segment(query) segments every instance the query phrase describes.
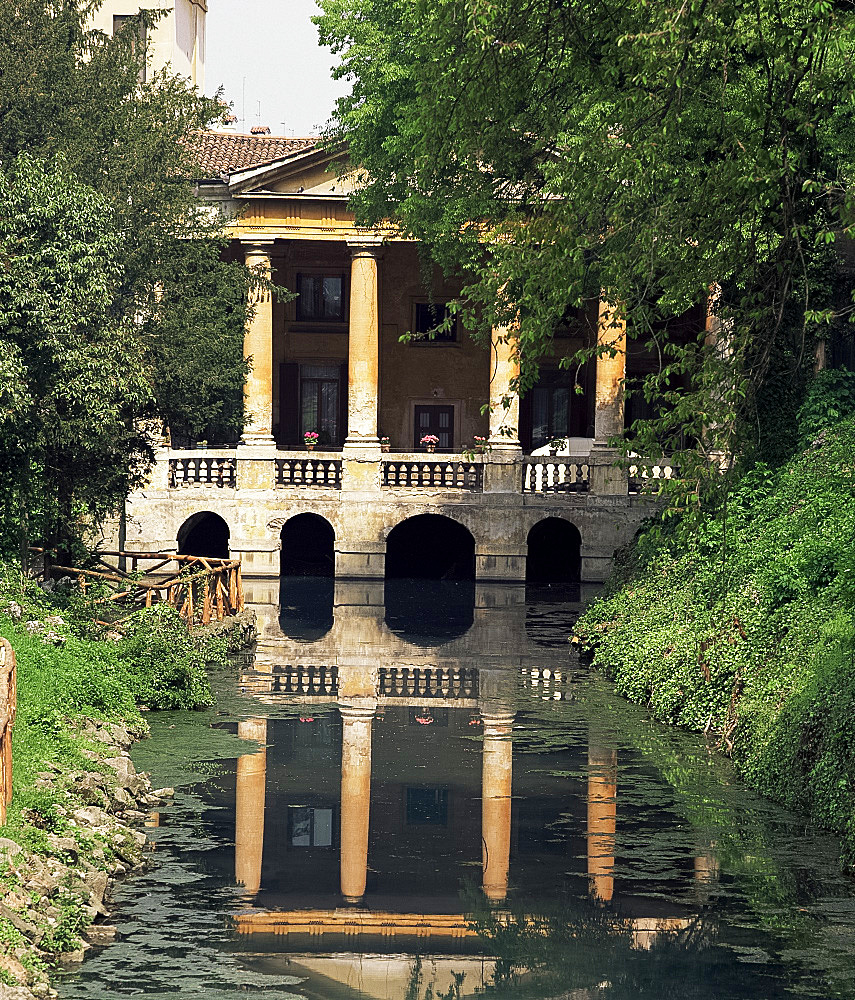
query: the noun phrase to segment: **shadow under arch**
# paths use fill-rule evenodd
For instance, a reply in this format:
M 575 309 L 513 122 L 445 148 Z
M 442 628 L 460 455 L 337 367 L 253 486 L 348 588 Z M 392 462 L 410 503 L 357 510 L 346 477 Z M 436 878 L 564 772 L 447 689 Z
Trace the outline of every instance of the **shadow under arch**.
M 209 511 L 201 511 L 192 515 L 184 521 L 177 533 L 178 554 L 225 559 L 229 557 L 229 546 L 230 530 L 226 521 L 217 514 Z
M 332 629 L 334 622 L 335 531 L 330 522 L 319 514 L 307 512 L 290 517 L 281 528 L 280 595 L 279 626 L 288 638 L 300 642 L 312 642 L 321 639 Z
M 470 530 L 451 518 L 434 514 L 420 514 L 402 521 L 388 535 L 386 553 L 385 620 L 390 631 L 411 644 L 421 646 L 437 646 L 461 637 L 472 627 L 474 620 L 475 585 L 475 542 Z
M 568 520 L 558 517 L 548 517 L 534 524 L 529 533 L 527 541 L 526 583 L 530 585 L 579 584 L 581 580 L 581 536 L 577 527 Z
M 281 529 L 281 550 L 280 573 L 282 577 L 294 576 L 315 577 L 335 577 L 335 531 L 330 522 L 320 515 L 313 513 L 302 513 L 289 518 Z

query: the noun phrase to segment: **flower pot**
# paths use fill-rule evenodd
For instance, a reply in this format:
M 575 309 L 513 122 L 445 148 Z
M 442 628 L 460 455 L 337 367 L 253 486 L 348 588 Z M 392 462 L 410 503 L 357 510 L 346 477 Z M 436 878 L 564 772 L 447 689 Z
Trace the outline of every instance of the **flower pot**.
M 426 451 L 429 453 L 434 453 L 436 449 L 436 445 L 432 444 L 428 444 L 424 447 L 426 447 Z
M 306 443 L 305 447 L 307 451 L 312 452 L 315 448 L 315 444 Z
M 381 443 L 380 448 L 382 453 L 389 453 L 390 451 L 390 443 Z

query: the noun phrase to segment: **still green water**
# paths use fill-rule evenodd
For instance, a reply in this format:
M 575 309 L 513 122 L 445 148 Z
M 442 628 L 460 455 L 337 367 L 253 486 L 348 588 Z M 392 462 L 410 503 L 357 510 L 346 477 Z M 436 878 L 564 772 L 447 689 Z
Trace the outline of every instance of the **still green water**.
M 579 662 L 567 640 L 585 594 L 452 584 L 332 585 L 332 581 L 291 581 L 282 594 L 274 581 L 249 588 L 261 632 L 256 653 L 219 678 L 219 707 L 213 712 L 152 715 L 152 738 L 135 749 L 138 766 L 178 791 L 173 805 L 150 817 L 153 865 L 114 891 L 119 940 L 58 981 L 62 998 L 196 997 L 214 1000 L 251 992 L 276 1000 L 415 1000 L 476 996 L 621 1000 L 632 998 L 855 998 L 855 884 L 840 875 L 837 841 L 751 793 L 705 740 L 655 724 Z

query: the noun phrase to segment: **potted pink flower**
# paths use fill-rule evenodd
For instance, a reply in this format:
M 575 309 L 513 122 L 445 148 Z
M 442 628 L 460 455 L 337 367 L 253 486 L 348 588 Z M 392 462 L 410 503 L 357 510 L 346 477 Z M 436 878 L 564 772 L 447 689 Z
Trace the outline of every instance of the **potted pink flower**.
M 386 453 L 390 453 L 390 438 L 387 436 L 380 436 L 380 442 L 381 452 Z
M 318 442 L 319 434 L 313 431 L 304 432 L 304 441 L 307 451 L 313 451 Z
M 488 440 L 486 437 L 475 435 L 473 439 L 474 443 L 474 452 L 477 454 L 486 454 L 489 450 L 489 445 Z
M 420 438 L 420 445 L 424 447 L 427 452 L 434 453 L 439 442 L 439 438 L 435 435 L 431 434 L 426 434 Z

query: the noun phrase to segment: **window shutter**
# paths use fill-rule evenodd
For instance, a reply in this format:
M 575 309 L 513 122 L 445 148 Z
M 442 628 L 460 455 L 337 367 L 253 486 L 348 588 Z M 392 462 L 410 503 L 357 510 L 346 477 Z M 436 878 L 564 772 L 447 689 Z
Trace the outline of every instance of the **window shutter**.
M 348 372 L 348 362 L 343 362 L 340 367 L 339 398 L 339 439 L 338 444 L 342 445 L 347 438 L 348 432 L 348 399 L 349 395 Z
M 280 392 L 280 428 L 279 435 L 281 443 L 285 445 L 300 445 L 299 410 L 299 365 L 295 363 L 280 364 L 280 376 L 279 380 Z
M 524 453 L 530 454 L 532 450 L 532 400 L 531 389 L 525 395 L 521 397 L 519 407 L 519 428 L 518 433 L 522 448 Z

